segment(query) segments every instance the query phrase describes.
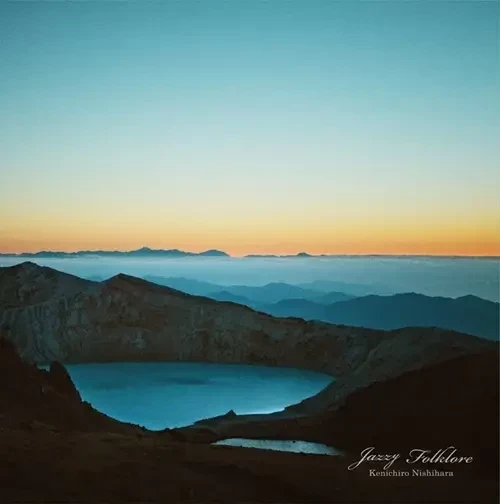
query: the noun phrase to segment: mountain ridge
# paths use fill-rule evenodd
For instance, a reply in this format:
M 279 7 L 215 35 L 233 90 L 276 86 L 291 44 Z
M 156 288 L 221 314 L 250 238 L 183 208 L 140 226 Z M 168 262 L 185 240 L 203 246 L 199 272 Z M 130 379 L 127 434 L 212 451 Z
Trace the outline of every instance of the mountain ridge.
M 385 294 L 350 295 L 343 292 L 330 292 L 324 293 L 299 285 L 294 285 L 281 282 L 273 282 L 260 286 L 229 285 L 225 286 L 178 277 L 163 277 L 145 276 L 146 280 L 175 288 L 193 295 L 199 295 L 222 301 L 234 302 L 277 317 L 293 317 L 311 321 L 315 320 L 328 323 L 388 330 L 410 326 L 431 327 L 436 326 L 493 340 L 499 340 L 500 312 L 500 303 L 470 295 L 455 297 L 433 296 L 412 292 Z
M 480 256 L 446 255 L 406 254 L 311 254 L 307 252 L 299 252 L 295 254 L 248 254 L 241 256 L 233 256 L 223 251 L 216 249 L 210 249 L 200 252 L 190 252 L 177 249 L 155 249 L 145 246 L 131 250 L 104 250 L 100 249 L 92 250 L 81 250 L 69 252 L 65 251 L 42 250 L 35 252 L 0 252 L 0 257 L 41 258 L 67 258 L 87 256 L 143 256 L 172 257 L 237 257 L 245 259 L 277 259 L 342 258 L 381 258 L 385 257 L 406 259 L 411 258 L 462 259 L 500 259 L 500 256 L 494 256 L 488 255 Z
M 325 406 L 338 407 L 345 395 L 378 380 L 395 376 L 403 372 L 484 348 L 496 348 L 495 344 L 477 337 L 437 328 L 406 328 L 395 331 L 385 331 L 285 318 L 276 318 L 244 306 L 191 295 L 128 275 L 120 274 L 100 283 L 88 281 L 48 268 L 27 263 L 10 268 L 0 268 L 0 335 L 13 342 L 22 358 L 30 362 L 45 363 L 56 360 L 66 363 L 133 361 L 182 361 L 257 364 L 316 370 L 337 377 L 332 386 L 292 411 L 316 410 Z M 29 293 L 24 297 L 17 297 L 19 291 Z
M 18 253 L 0 253 L 0 257 L 40 258 L 75 258 L 88 256 L 137 257 L 227 257 L 231 257 L 225 252 L 214 249 L 210 249 L 199 253 L 183 251 L 178 249 L 154 249 L 147 247 L 142 247 L 131 251 L 107 250 L 84 250 L 72 252 L 52 251 L 41 251 L 32 253 L 28 252 Z

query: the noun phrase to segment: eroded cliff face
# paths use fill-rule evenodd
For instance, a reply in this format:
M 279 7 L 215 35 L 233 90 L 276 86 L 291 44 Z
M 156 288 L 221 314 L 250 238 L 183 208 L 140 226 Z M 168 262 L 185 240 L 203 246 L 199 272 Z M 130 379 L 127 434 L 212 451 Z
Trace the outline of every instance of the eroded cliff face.
M 278 319 L 242 306 L 189 295 L 126 275 L 119 275 L 101 283 L 87 281 L 30 263 L 25 263 L 13 267 L 0 269 L 0 335 L 13 341 L 23 360 L 39 363 L 58 361 L 66 363 L 114 361 L 199 361 L 229 363 L 252 363 L 309 369 L 328 373 L 338 378 L 332 386 L 313 400 L 307 402 L 307 408 L 333 407 L 347 393 L 354 389 L 423 365 L 460 355 L 491 344 L 474 337 L 437 329 L 406 329 L 395 331 L 381 331 L 304 321 L 299 319 Z
M 5 337 L 12 339 L 24 360 L 41 363 L 57 360 L 64 362 L 86 362 L 136 360 L 174 360 L 264 364 L 297 367 L 319 370 L 335 375 L 343 374 L 361 363 L 366 351 L 377 344 L 381 334 L 375 331 L 307 322 L 297 319 L 277 319 L 236 304 L 217 302 L 206 298 L 191 296 L 126 275 L 119 275 L 103 283 L 86 281 L 28 263 L 4 270 L 0 271 L 0 329 Z

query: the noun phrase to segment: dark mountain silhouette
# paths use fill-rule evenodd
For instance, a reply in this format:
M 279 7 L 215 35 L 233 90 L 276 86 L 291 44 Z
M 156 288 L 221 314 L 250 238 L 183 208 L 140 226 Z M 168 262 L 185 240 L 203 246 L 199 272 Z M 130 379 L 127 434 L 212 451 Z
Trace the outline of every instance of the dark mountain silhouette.
M 322 304 L 304 299 L 286 299 L 273 304 L 260 304 L 257 309 L 264 312 L 277 317 L 290 317 L 301 318 L 305 320 L 324 320 L 326 317 L 326 306 Z
M 207 297 L 218 301 L 229 302 L 236 303 L 244 306 L 253 307 L 257 304 L 253 301 L 243 296 L 240 296 L 231 292 L 223 290 L 224 291 L 220 291 L 208 294 Z
M 466 296 L 458 298 L 431 297 L 419 294 L 407 293 L 389 296 L 366 296 L 324 305 L 317 302 L 303 299 L 290 299 L 271 304 L 254 304 L 254 308 L 274 316 L 303 318 L 305 320 L 316 320 L 328 323 L 387 330 L 409 327 L 439 327 L 469 334 L 493 340 L 499 340 L 499 322 L 500 304 L 473 296 Z
M 395 329 L 408 326 L 429 327 L 440 327 L 495 340 L 499 340 L 499 323 L 500 303 L 482 299 L 475 296 L 466 296 L 457 298 L 431 297 L 420 294 L 409 293 L 390 296 L 368 296 L 336 303 L 326 308 L 325 316 L 320 319 L 331 323 L 374 328 L 379 329 Z
M 174 258 L 179 257 L 229 257 L 228 254 L 222 251 L 212 249 L 199 253 L 188 252 L 176 249 L 152 249 L 148 247 L 143 247 L 139 249 L 128 251 L 89 250 L 85 250 L 73 252 L 47 251 L 41 251 L 34 253 L 4 254 L 0 254 L 0 256 L 9 257 L 34 258 L 74 258 L 86 256 L 96 256 L 129 257 L 170 257 Z
M 304 252 L 300 252 L 296 254 L 283 255 L 267 254 L 249 254 L 243 257 L 250 259 L 255 258 L 305 258 L 324 257 L 322 256 L 317 256 Z
M 320 290 L 308 289 L 298 286 L 280 282 L 272 283 L 261 286 L 233 285 L 223 286 L 218 284 L 181 277 L 166 277 L 146 275 L 145 280 L 176 289 L 189 294 L 205 296 L 214 299 L 235 302 L 264 311 L 268 310 L 265 305 L 276 303 L 285 299 L 305 299 L 324 304 L 352 299 L 353 296 L 340 292 L 324 292 Z
M 310 299 L 312 301 L 316 303 L 324 304 L 326 305 L 335 303 L 341 301 L 346 301 L 355 298 L 357 296 L 350 295 L 343 292 L 337 292 L 333 291 Z
M 222 287 L 216 284 L 200 281 L 193 279 L 181 277 L 166 277 L 147 275 L 143 278 L 150 282 L 172 288 L 192 295 L 207 296 L 211 293 L 222 290 Z
M 299 284 L 297 285 L 307 290 L 313 290 L 326 293 L 335 292 L 341 292 L 355 297 L 378 294 L 379 295 L 386 295 L 395 294 L 396 292 L 390 289 L 385 285 L 376 283 L 372 284 L 365 284 L 339 281 L 325 280 L 318 280 Z
M 262 286 L 237 286 L 235 285 L 226 287 L 223 289 L 236 295 L 251 299 L 253 301 L 259 303 L 275 303 L 285 299 L 293 299 L 297 298 L 308 299 L 314 299 L 319 297 L 317 291 L 305 289 L 294 285 L 279 282 L 275 282 Z
M 412 293 L 387 296 L 369 296 L 351 299 L 343 293 L 329 293 L 322 298 L 304 299 L 284 299 L 275 303 L 264 303 L 246 299 L 215 297 L 221 300 L 232 300 L 277 317 L 293 317 L 311 321 L 316 320 L 328 323 L 387 330 L 409 327 L 439 327 L 469 334 L 493 340 L 499 340 L 499 304 L 473 296 L 466 296 L 458 298 L 431 297 Z M 329 304 L 320 302 L 341 297 L 339 301 Z M 342 300 L 345 295 L 348 299 Z
M 95 282 L 101 282 L 105 280 L 106 279 L 104 276 L 96 275 L 92 275 L 84 278 L 86 279 Z
M 216 284 L 183 278 L 171 278 L 148 276 L 147 280 L 194 295 L 202 295 L 216 300 L 238 303 L 277 317 L 293 317 L 330 323 L 387 330 L 409 327 L 439 327 L 498 341 L 500 324 L 499 319 L 500 308 L 498 303 L 470 295 L 457 298 L 433 297 L 412 293 L 406 293 L 383 296 L 374 295 L 355 297 L 342 292 L 321 293 L 312 289 L 284 283 L 272 283 L 262 286 L 221 286 Z M 335 282 L 326 281 L 307 284 L 321 289 L 340 284 Z
M 211 249 L 197 254 L 195 254 L 199 256 L 214 257 L 230 257 L 230 255 L 225 252 L 218 250 L 215 249 Z

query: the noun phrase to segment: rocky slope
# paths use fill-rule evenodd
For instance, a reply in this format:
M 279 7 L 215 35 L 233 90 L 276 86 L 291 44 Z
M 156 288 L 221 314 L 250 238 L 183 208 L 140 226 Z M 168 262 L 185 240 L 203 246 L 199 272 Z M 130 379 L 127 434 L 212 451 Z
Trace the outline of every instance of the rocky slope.
M 310 320 L 317 320 L 334 324 L 342 324 L 384 330 L 396 329 L 406 327 L 439 327 L 497 341 L 499 340 L 500 315 L 500 306 L 498 302 L 489 301 L 470 295 L 457 298 L 433 297 L 412 293 L 406 293 L 389 296 L 378 296 L 374 295 L 345 300 L 334 299 L 328 304 L 320 303 L 314 300 L 300 299 L 283 300 L 275 304 L 257 306 L 263 311 L 275 316 L 295 316 Z
M 323 426 L 328 429 L 328 437 L 341 448 L 357 451 L 376 442 L 377 448 L 384 451 L 399 450 L 410 450 L 418 447 L 434 449 L 439 447 L 456 446 L 459 451 L 474 456 L 476 470 L 487 471 L 498 476 L 499 410 L 499 351 L 491 350 L 469 355 L 465 355 L 442 363 L 405 373 L 393 379 L 374 383 L 348 396 L 346 402 L 336 413 L 324 416 Z
M 157 434 L 109 418 L 82 401 L 64 367 L 55 362 L 48 372 L 23 363 L 10 342 L 0 338 L 0 460 L 0 497 L 3 502 L 96 502 L 101 500 L 174 502 L 181 501 L 232 501 L 232 496 L 237 500 L 290 501 L 314 498 L 313 489 L 299 488 L 269 471 L 255 474 L 258 464 L 255 460 L 247 462 L 248 467 L 239 468 L 226 456 L 229 452 L 194 446 L 191 451 L 186 444 L 179 444 L 167 433 Z M 275 487 L 269 489 L 270 479 Z
M 474 354 L 466 355 L 404 373 L 394 378 L 376 382 L 347 395 L 343 404 L 336 412 L 325 411 L 315 414 L 286 418 L 276 415 L 268 418 L 260 417 L 227 415 L 223 417 L 201 421 L 194 426 L 178 430 L 178 434 L 186 439 L 208 442 L 224 438 L 242 438 L 297 439 L 324 443 L 351 453 L 359 453 L 367 447 L 375 446 L 378 453 L 406 453 L 417 448 L 433 450 L 454 446 L 462 454 L 474 457 L 474 463 L 465 469 L 469 473 L 498 476 L 499 434 L 499 355 L 498 350 L 486 350 Z
M 108 361 L 173 360 L 241 363 L 253 363 L 311 369 L 332 374 L 338 379 L 318 396 L 296 407 L 295 411 L 333 409 L 341 405 L 344 395 L 378 380 L 390 378 L 409 370 L 481 349 L 496 347 L 493 343 L 470 336 L 444 330 L 407 328 L 395 331 L 380 331 L 310 322 L 299 319 L 278 319 L 242 306 L 189 295 L 126 275 L 119 275 L 99 284 L 30 263 L 23 264 L 0 269 L 0 335 L 13 341 L 22 358 L 31 362 L 44 363 L 56 360 L 67 363 Z
M 91 286 L 92 282 L 49 268 L 42 267 L 30 262 L 26 262 L 12 267 L 0 268 L 0 310 L 4 311 L 10 308 L 20 308 L 42 304 L 42 303 L 63 297 L 73 296 Z
M 499 340 L 500 315 L 500 303 L 469 295 L 455 298 L 432 296 L 414 293 L 401 293 L 390 295 L 367 295 L 355 296 L 336 291 L 321 292 L 322 284 L 311 283 L 309 288 L 283 283 L 270 283 L 259 287 L 239 285 L 223 286 L 180 277 L 144 276 L 145 280 L 193 295 L 203 296 L 219 301 L 234 302 L 275 317 L 292 317 L 341 325 L 345 325 L 382 330 L 389 330 L 407 327 L 438 327 L 497 341 Z M 89 280 L 103 281 L 104 277 L 88 277 Z
M 87 403 L 82 400 L 66 370 L 59 362 L 52 362 L 49 372 L 23 363 L 11 342 L 0 338 L 0 424 L 3 428 L 7 425 L 19 426 L 27 431 L 40 427 L 49 426 L 70 431 L 135 433 L 140 431 L 139 427 L 118 422 L 95 410 Z
M 86 281 L 29 263 L 24 264 L 0 270 L 0 330 L 4 336 L 13 340 L 22 357 L 29 361 L 42 363 L 57 360 L 68 362 L 131 360 L 172 360 L 261 363 L 315 369 L 334 374 L 341 374 L 358 365 L 363 352 L 373 347 L 379 339 L 379 332 L 311 323 L 299 320 L 275 318 L 232 303 L 221 303 L 205 298 L 187 295 L 175 290 L 125 275 L 119 275 L 101 283 Z M 337 358 L 343 353 L 349 356 L 344 358 Z
M 190 443 L 188 437 L 173 432 L 155 433 L 115 421 L 97 412 L 81 400 L 63 366 L 55 364 L 48 373 L 24 363 L 16 354 L 12 344 L 0 340 L 0 496 L 4 502 L 201 502 L 376 503 L 491 503 L 499 501 L 495 459 L 486 459 L 479 455 L 478 464 L 453 466 L 454 477 L 370 477 L 367 465 L 350 472 L 347 467 L 359 460 L 359 453 L 348 453 L 342 457 L 303 455 Z M 425 369 L 386 383 L 381 383 L 354 395 L 336 418 L 306 425 L 310 436 L 325 443 L 335 434 L 345 436 L 344 446 L 355 450 L 362 442 L 395 450 L 411 445 L 414 426 L 427 416 L 425 448 L 434 448 L 433 444 L 452 439 L 461 443 L 460 453 L 471 455 L 466 450 L 475 444 L 482 448 L 489 441 L 488 454 L 495 450 L 495 437 L 491 430 L 495 419 L 491 359 L 476 361 L 467 356 L 457 368 L 454 360 L 436 367 L 429 376 Z M 444 378 L 443 387 L 434 387 L 437 392 L 426 401 L 429 387 Z M 450 400 L 447 392 L 450 381 L 460 387 Z M 447 423 L 460 411 L 464 411 L 463 422 Z M 399 471 L 409 469 L 404 462 L 398 461 L 392 468 Z M 477 389 L 482 374 L 485 392 Z M 447 437 L 443 435 L 448 427 L 452 429 Z M 492 466 L 488 471 L 485 463 L 489 460 Z M 379 411 L 374 411 L 373 402 L 377 403 Z M 435 431 L 428 430 L 434 421 Z M 375 419 L 371 427 L 367 418 Z M 401 412 L 397 406 L 397 401 L 401 401 Z M 459 429 L 465 427 L 466 436 Z

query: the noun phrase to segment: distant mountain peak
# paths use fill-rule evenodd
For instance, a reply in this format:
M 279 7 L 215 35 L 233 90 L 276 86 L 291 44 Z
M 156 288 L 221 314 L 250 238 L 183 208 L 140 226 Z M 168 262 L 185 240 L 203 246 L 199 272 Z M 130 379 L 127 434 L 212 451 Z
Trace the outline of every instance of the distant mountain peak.
M 106 280 L 105 279 L 105 283 L 111 283 L 118 280 L 127 280 L 129 277 L 129 275 L 122 273 L 117 273 L 117 274 L 112 276 Z
M 305 258 L 310 258 L 321 257 L 323 256 L 318 256 L 312 255 L 306 252 L 300 252 L 296 254 L 288 254 L 290 255 L 284 254 L 249 254 L 243 257 L 248 258 L 275 258 L 282 259 Z
M 31 271 L 40 268 L 40 266 L 35 263 L 31 261 L 25 261 L 23 262 L 12 266 L 12 269 L 16 270 Z
M 208 250 L 207 250 L 198 254 L 198 255 L 203 256 L 220 256 L 231 257 L 226 252 L 215 249 L 210 249 Z
M 37 258 L 76 258 L 89 255 L 110 257 L 144 256 L 167 257 L 231 257 L 227 253 L 219 250 L 213 249 L 198 253 L 196 252 L 189 252 L 177 249 L 154 249 L 150 247 L 144 246 L 138 249 L 126 251 L 110 250 L 81 250 L 73 252 L 49 251 L 29 252 L 6 254 L 0 253 L 0 256 L 8 257 Z

